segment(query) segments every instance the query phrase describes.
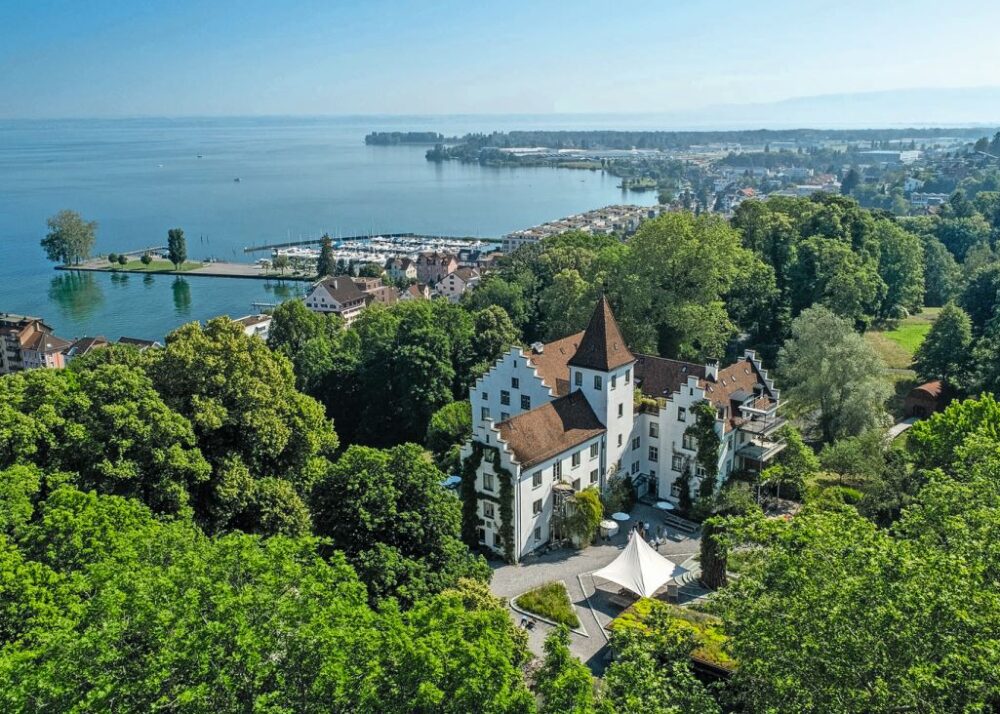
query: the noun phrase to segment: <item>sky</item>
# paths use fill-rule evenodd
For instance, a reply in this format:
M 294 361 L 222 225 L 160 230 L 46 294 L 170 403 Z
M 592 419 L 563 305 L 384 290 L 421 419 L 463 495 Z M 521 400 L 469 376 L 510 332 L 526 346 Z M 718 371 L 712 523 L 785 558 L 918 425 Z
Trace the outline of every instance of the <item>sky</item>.
M 999 3 L 979 0 L 873 0 L 730 2 L 726 0 L 590 1 L 534 0 L 409 2 L 378 0 L 274 0 L 0 0 L 0 118 L 157 116 L 384 114 L 673 113 L 723 105 L 773 102 L 796 97 L 915 88 L 955 88 L 1000 85 Z

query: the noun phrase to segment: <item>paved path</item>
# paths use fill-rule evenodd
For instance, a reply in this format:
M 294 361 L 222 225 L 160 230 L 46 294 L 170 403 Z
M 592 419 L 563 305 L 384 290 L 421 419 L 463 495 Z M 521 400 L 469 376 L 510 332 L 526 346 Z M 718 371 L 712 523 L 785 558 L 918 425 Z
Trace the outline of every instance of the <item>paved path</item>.
M 618 587 L 602 581 L 595 584 L 589 573 L 602 568 L 616 558 L 625 546 L 629 529 L 639 519 L 649 522 L 655 526 L 662 523 L 661 513 L 640 503 L 632 511 L 633 520 L 622 524 L 622 529 L 613 539 L 581 550 L 561 549 L 528 558 L 519 565 L 496 564 L 490 590 L 508 601 L 524 592 L 549 582 L 561 580 L 565 582 L 584 628 L 589 636 L 571 633 L 570 650 L 589 666 L 595 674 L 600 674 L 606 665 L 607 641 L 602 630 L 621 610 L 607 601 L 607 595 L 617 591 Z M 690 559 L 699 551 L 700 535 L 689 536 L 671 529 L 667 543 L 660 546 L 659 552 L 678 565 L 684 565 L 686 570 L 697 566 Z M 529 633 L 529 647 L 536 656 L 542 656 L 544 639 L 551 627 L 539 621 L 533 631 Z M 511 609 L 511 615 L 518 624 L 522 616 Z M 691 577 L 681 574 L 683 580 Z M 693 592 L 686 587 L 684 592 Z
M 891 442 L 901 434 L 912 426 L 919 419 L 916 417 L 910 417 L 892 426 L 887 433 L 887 441 Z

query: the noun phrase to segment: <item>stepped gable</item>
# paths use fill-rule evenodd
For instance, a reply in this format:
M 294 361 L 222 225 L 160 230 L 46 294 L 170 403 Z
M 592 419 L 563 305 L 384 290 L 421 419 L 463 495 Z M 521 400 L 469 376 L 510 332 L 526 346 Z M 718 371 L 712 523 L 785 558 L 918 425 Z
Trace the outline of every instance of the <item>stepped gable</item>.
M 551 389 L 558 396 L 568 394 L 570 390 L 568 362 L 576 352 L 581 342 L 584 333 L 582 331 L 543 345 L 540 350 L 533 348 L 527 353 L 529 363 L 536 369 L 544 384 Z
M 568 365 L 589 369 L 599 370 L 606 372 L 633 362 L 635 358 L 626 345 L 606 297 L 602 296 L 584 333 L 576 353 L 569 361 Z
M 521 468 L 527 469 L 605 432 L 604 425 L 599 421 L 582 392 L 578 390 L 497 424 L 501 439 L 513 453 Z

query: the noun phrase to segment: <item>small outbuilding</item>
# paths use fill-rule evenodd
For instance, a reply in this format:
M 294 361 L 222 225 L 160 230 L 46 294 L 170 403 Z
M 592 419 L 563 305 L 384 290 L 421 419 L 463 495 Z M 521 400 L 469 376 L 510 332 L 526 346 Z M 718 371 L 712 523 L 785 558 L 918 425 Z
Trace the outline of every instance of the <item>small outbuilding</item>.
M 948 401 L 944 384 L 939 380 L 934 380 L 913 388 L 906 397 L 904 403 L 904 413 L 906 417 L 925 418 L 936 412 L 943 410 Z

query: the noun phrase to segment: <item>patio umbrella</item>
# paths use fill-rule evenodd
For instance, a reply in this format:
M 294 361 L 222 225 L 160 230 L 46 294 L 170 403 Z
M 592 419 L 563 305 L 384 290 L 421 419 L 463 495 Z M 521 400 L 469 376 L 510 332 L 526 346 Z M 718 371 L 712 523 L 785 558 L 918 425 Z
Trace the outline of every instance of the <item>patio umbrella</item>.
M 615 512 L 610 517 L 616 521 L 622 522 L 627 521 L 631 518 L 628 514 L 621 512 Z
M 655 508 L 666 511 L 674 510 L 675 508 L 674 504 L 666 501 L 660 501 L 655 504 Z

